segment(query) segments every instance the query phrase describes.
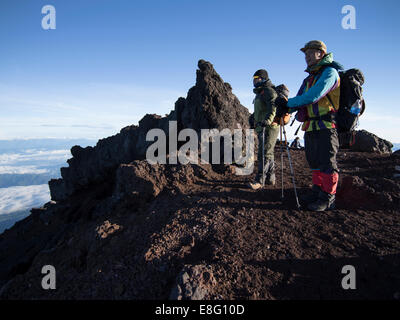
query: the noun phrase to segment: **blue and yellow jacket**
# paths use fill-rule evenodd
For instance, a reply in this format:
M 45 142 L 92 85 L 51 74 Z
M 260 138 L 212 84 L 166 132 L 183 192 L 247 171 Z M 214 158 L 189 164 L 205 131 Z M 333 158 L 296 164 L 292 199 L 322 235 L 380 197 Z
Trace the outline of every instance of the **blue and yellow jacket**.
M 340 92 L 340 79 L 338 71 L 344 69 L 341 65 L 333 60 L 333 53 L 328 53 L 317 65 L 310 67 L 304 70 L 310 74 L 304 81 L 298 92 L 296 97 L 288 99 L 287 105 L 290 109 L 290 112 L 298 111 L 296 119 L 303 122 L 302 131 L 311 131 L 335 128 L 335 123 L 330 120 L 330 115 L 336 112 L 339 108 Z M 305 117 L 301 116 L 302 113 Z

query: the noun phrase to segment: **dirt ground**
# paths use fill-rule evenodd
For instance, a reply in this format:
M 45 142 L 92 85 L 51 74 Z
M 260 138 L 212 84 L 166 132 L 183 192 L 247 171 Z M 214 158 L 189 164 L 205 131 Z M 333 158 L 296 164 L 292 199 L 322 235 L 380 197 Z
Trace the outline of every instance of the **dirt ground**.
M 12 276 L 0 294 L 2 299 L 161 299 L 176 298 L 172 293 L 180 282 L 179 299 L 192 299 L 195 293 L 202 299 L 400 299 L 400 180 L 393 180 L 394 166 L 400 164 L 400 157 L 385 155 L 340 151 L 338 155 L 340 178 L 337 199 L 337 209 L 320 213 L 297 209 L 287 157 L 284 153 L 284 198 L 281 200 L 281 156 L 277 147 L 275 157 L 277 168 L 277 184 L 258 191 L 248 189 L 247 182 L 256 176 L 239 176 L 233 173 L 233 166 L 197 166 L 179 167 L 165 172 L 165 178 L 153 182 L 153 189 L 116 199 L 110 196 L 118 181 L 96 187 L 100 192 L 89 190 L 71 198 L 68 204 L 58 203 L 58 211 L 48 227 L 33 217 L 1 236 L 0 243 L 13 238 L 21 240 L 21 228 L 28 220 L 33 226 L 31 237 L 45 228 L 53 228 L 54 243 L 41 250 L 25 266 L 14 267 Z M 291 149 L 298 195 L 305 193 L 311 185 L 311 173 L 305 161 L 304 151 Z M 57 273 L 57 290 L 44 291 L 41 287 L 41 267 L 49 264 L 55 266 Z M 342 268 L 347 265 L 355 266 L 356 273 L 356 290 L 344 290 L 341 285 L 343 277 Z M 163 187 L 154 189 L 154 184 Z

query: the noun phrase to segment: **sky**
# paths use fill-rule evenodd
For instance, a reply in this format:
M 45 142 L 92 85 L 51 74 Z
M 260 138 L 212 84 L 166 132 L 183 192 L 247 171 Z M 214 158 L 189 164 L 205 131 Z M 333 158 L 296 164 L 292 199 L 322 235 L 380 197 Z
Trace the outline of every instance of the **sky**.
M 234 94 L 253 113 L 252 75 L 257 69 L 265 68 L 274 84 L 286 83 L 293 97 L 306 76 L 304 55 L 299 49 L 309 40 L 318 39 L 324 41 L 335 60 L 343 64 L 346 69 L 354 67 L 361 69 L 365 75 L 364 94 L 367 110 L 360 120 L 360 127 L 396 143 L 400 142 L 399 126 L 400 122 L 398 76 L 400 72 L 399 58 L 400 2 L 387 0 L 377 1 L 293 1 L 175 0 L 171 1 L 99 0 L 0 0 L 0 139 L 65 138 L 79 138 L 98 139 L 116 134 L 125 126 L 136 124 L 146 113 L 169 114 L 179 96 L 186 97 L 187 91 L 194 85 L 198 59 L 209 60 L 223 79 L 231 84 Z M 42 29 L 42 7 L 51 4 L 56 10 L 56 30 Z M 355 7 L 356 29 L 343 29 L 342 24 L 342 9 L 346 4 Z M 286 128 L 290 139 L 298 125 Z

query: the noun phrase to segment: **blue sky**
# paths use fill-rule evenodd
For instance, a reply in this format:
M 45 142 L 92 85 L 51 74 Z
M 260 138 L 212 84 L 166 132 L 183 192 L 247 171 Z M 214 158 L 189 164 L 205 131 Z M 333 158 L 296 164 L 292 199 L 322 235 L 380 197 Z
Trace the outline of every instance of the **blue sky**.
M 0 139 L 27 138 L 82 138 L 97 139 L 116 134 L 123 127 L 135 123 L 147 113 L 168 114 L 179 96 L 185 96 L 188 90 L 195 82 L 195 72 L 199 58 L 210 61 L 224 80 L 232 85 L 233 91 L 244 105 L 253 111 L 251 77 L 256 69 L 266 68 L 275 84 L 286 83 L 294 96 L 306 74 L 304 56 L 299 50 L 308 40 L 322 39 L 336 60 L 347 68 L 358 67 L 364 72 L 366 79 L 364 90 L 367 106 L 366 114 L 361 117 L 361 127 L 393 142 L 400 142 L 399 130 L 400 116 L 398 105 L 400 94 L 398 82 L 399 68 L 399 21 L 400 5 L 399 1 L 260 1 L 176 0 L 170 1 L 86 0 L 0 0 Z M 52 4 L 56 10 L 57 30 L 42 30 L 42 6 Z M 341 25 L 343 6 L 350 4 L 356 8 L 356 30 L 344 30 Z M 287 128 L 290 138 L 295 128 Z

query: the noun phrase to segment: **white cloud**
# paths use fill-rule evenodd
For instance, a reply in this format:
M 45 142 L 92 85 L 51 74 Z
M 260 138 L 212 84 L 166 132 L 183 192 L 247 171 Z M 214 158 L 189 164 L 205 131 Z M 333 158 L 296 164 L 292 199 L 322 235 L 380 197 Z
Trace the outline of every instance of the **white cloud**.
M 11 213 L 17 211 L 29 209 L 35 207 L 40 207 L 50 200 L 50 193 L 48 185 L 44 184 L 45 185 L 21 186 L 5 188 L 0 188 L 0 214 L 6 214 Z
M 0 166 L 13 166 L 17 165 L 21 163 L 34 162 L 38 162 L 43 161 L 43 163 L 56 162 L 56 161 L 63 162 L 72 157 L 69 150 L 56 150 L 48 151 L 28 150 L 31 152 L 23 153 L 8 153 L 0 154 Z
M 0 166 L 0 174 L 42 174 L 50 172 L 46 169 L 38 169 L 34 166 Z

